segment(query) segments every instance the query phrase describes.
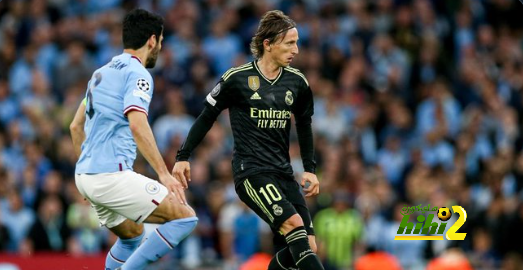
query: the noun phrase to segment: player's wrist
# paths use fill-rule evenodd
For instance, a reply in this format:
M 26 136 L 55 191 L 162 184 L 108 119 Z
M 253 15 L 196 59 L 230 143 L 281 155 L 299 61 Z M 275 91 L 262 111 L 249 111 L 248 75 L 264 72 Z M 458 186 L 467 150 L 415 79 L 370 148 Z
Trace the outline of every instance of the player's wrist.
M 157 172 L 158 175 L 161 181 L 161 179 L 169 178 L 171 175 L 169 171 L 168 172 L 167 167 L 166 167 L 162 169 L 161 169 L 158 171 Z
M 314 174 L 316 173 L 316 169 L 315 162 L 304 162 L 304 171 L 310 173 Z
M 188 161 L 190 157 L 190 152 L 185 150 L 179 150 L 177 153 L 176 158 L 176 162 L 181 161 Z

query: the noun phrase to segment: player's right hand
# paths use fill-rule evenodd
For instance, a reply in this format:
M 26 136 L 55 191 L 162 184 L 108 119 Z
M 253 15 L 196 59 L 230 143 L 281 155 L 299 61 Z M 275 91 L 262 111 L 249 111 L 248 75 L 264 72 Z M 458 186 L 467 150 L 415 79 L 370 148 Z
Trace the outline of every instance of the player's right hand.
M 188 181 L 191 181 L 190 174 L 191 176 L 190 169 L 190 163 L 187 161 L 179 161 L 175 163 L 175 164 L 172 171 L 172 175 L 181 183 L 184 188 L 188 188 Z
M 160 176 L 160 182 L 171 192 L 180 200 L 180 203 L 186 205 L 187 203 L 184 191 L 184 189 L 181 183 L 175 179 L 172 175 L 166 174 L 164 176 Z

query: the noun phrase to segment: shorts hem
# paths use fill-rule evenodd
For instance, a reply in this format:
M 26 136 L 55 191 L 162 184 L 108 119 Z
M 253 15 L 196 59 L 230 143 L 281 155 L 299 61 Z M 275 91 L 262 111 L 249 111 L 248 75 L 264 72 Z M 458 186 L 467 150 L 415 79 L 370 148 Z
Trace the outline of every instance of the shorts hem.
M 168 194 L 167 192 L 160 201 L 159 199 L 159 203 L 160 204 L 156 205 L 150 209 L 142 216 L 137 220 L 133 222 L 140 224 L 144 222 L 159 206 L 167 196 Z

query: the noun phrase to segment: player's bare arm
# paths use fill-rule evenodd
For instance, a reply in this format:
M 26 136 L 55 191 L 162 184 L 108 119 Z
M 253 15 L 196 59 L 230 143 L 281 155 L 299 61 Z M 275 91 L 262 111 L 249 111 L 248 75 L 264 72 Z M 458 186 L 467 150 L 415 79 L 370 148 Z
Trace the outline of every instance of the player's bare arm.
M 80 157 L 81 151 L 81 146 L 85 139 L 84 126 L 86 118 L 85 115 L 86 106 L 85 106 L 84 102 L 82 102 L 77 110 L 72 122 L 71 123 L 69 129 L 70 127 L 71 136 L 75 153 L 78 159 L 79 155 Z
M 144 113 L 137 111 L 132 111 L 128 113 L 129 125 L 139 150 L 145 158 L 157 173 L 161 183 L 167 187 L 170 192 L 173 192 L 182 204 L 186 204 L 186 200 L 183 186 L 171 175 L 169 173 L 157 146 L 151 129 L 148 122 L 147 117 Z

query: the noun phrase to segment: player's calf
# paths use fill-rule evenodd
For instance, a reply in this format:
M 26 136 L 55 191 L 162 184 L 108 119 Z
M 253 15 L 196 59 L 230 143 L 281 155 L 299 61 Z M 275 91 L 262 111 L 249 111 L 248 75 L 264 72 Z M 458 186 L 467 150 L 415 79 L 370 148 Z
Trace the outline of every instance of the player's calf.
M 114 227 L 108 228 L 119 237 L 116 242 L 111 248 L 106 257 L 105 270 L 113 270 L 123 265 L 125 262 L 138 247 L 143 239 L 144 233 L 143 224 L 137 224 L 129 220 L 125 220 L 125 221 L 118 225 Z
M 296 265 L 302 270 L 319 270 L 324 269 L 319 259 L 311 247 L 309 243 L 309 239 L 301 218 L 297 213 L 291 217 L 283 223 L 280 230 L 282 231 L 285 236 L 285 239 L 288 245 L 290 253 Z M 275 259 L 279 259 L 277 256 Z
M 268 270 L 298 270 L 291 253 L 290 252 L 289 247 L 286 247 L 281 250 L 277 252 L 270 262 L 269 267 L 268 265 Z
M 123 270 L 130 269 L 136 270 L 143 269 L 149 264 L 157 260 L 162 257 L 176 246 L 192 232 L 196 226 L 198 220 L 193 209 L 190 206 L 181 204 L 176 200 L 172 194 L 169 194 L 158 207 L 145 221 L 148 222 L 165 223 L 152 232 L 150 236 L 133 254 L 122 267 Z
M 106 257 L 105 270 L 112 270 L 117 269 L 122 266 L 125 262 L 138 247 L 140 244 L 144 236 L 144 232 L 142 234 L 136 237 L 127 239 L 118 238 L 116 242 L 111 248 Z

